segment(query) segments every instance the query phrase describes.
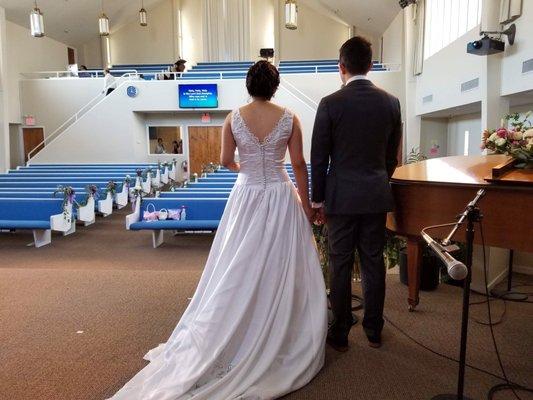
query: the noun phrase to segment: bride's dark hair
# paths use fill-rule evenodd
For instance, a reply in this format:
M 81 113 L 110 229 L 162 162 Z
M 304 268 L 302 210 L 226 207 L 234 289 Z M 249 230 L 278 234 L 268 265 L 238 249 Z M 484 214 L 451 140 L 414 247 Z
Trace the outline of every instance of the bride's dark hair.
M 280 81 L 279 73 L 276 67 L 269 62 L 264 60 L 261 60 L 252 65 L 247 73 L 246 84 L 247 89 L 250 96 L 266 100 L 270 100 L 274 95 L 278 88 Z

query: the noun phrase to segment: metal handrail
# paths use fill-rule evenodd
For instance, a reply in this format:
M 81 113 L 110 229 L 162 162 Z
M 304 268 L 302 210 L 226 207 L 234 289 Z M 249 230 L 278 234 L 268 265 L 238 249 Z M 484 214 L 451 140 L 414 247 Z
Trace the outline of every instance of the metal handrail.
M 282 78 L 281 82 L 281 86 L 283 87 L 294 96 L 297 97 L 294 93 L 291 92 L 291 90 L 299 94 L 300 96 L 305 98 L 308 102 L 312 104 L 312 106 L 308 105 L 311 108 L 315 111 L 316 111 L 318 107 L 318 103 L 299 89 L 294 85 L 284 78 Z M 289 88 L 285 87 L 285 85 L 290 87 Z M 303 103 L 303 100 L 299 98 L 299 101 L 300 99 Z
M 27 165 L 29 165 L 31 160 L 36 153 L 41 150 L 41 148 L 49 144 L 56 139 L 70 126 L 107 97 L 104 93 L 111 85 L 107 85 L 99 95 L 93 98 L 72 116 L 63 123 L 54 131 L 46 137 L 28 153 Z M 117 85 L 117 89 L 121 87 L 131 80 L 132 77 L 137 77 L 138 73 L 126 73 L 118 79 L 125 79 Z
M 79 73 L 86 73 L 91 75 L 83 78 L 103 78 L 103 72 L 97 71 L 93 71 L 89 70 L 87 71 L 78 71 L 78 75 L 74 75 L 73 71 L 46 71 L 24 72 L 19 74 L 26 79 L 43 79 L 58 78 L 62 79 L 67 78 L 79 78 Z M 119 70 L 112 70 L 112 72 L 122 73 L 123 75 L 128 74 L 138 73 L 138 71 L 134 69 L 121 69 Z

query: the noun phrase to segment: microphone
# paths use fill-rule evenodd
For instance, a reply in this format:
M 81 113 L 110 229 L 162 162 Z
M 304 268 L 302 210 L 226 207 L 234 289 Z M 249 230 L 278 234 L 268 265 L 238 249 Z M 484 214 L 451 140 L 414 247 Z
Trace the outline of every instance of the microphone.
M 437 242 L 422 230 L 421 234 L 423 238 L 436 255 L 445 263 L 448 273 L 451 278 L 455 280 L 462 280 L 466 278 L 468 271 L 465 265 L 461 262 L 452 257 L 441 244 Z

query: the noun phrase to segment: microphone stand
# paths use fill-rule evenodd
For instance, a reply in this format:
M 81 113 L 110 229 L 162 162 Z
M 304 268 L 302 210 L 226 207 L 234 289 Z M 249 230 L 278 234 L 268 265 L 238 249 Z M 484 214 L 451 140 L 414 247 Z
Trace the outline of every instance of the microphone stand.
M 457 390 L 456 394 L 442 394 L 432 397 L 432 400 L 472 400 L 471 398 L 464 396 L 464 386 L 468 329 L 469 307 L 470 290 L 472 274 L 472 267 L 474 236 L 474 223 L 478 222 L 482 219 L 482 215 L 477 205 L 478 201 L 484 196 L 486 190 L 480 189 L 477 193 L 475 199 L 470 202 L 450 233 L 443 242 L 443 245 L 448 245 L 461 224 L 467 221 L 466 236 L 466 266 L 468 272 L 463 284 L 463 294 L 462 317 L 460 347 L 460 356 L 458 376 Z

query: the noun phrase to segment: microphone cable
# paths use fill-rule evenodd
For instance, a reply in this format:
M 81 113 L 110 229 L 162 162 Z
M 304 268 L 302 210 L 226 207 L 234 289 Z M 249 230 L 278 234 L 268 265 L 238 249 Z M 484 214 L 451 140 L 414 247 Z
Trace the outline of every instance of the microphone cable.
M 481 219 L 478 223 L 479 225 L 482 244 L 484 277 L 486 301 L 487 306 L 488 324 L 495 353 L 496 354 L 499 366 L 504 378 L 506 385 L 499 385 L 493 386 L 489 392 L 489 400 L 491 400 L 494 393 L 495 393 L 494 389 L 497 387 L 496 391 L 508 389 L 512 391 L 513 395 L 519 400 L 522 400 L 516 391 L 522 389 L 522 387 L 511 382 L 510 382 L 502 361 L 494 332 L 494 326 L 492 322 L 491 303 L 490 295 L 488 287 L 488 276 L 486 254 L 486 249 L 482 223 Z M 533 392 L 533 390 L 525 389 Z

